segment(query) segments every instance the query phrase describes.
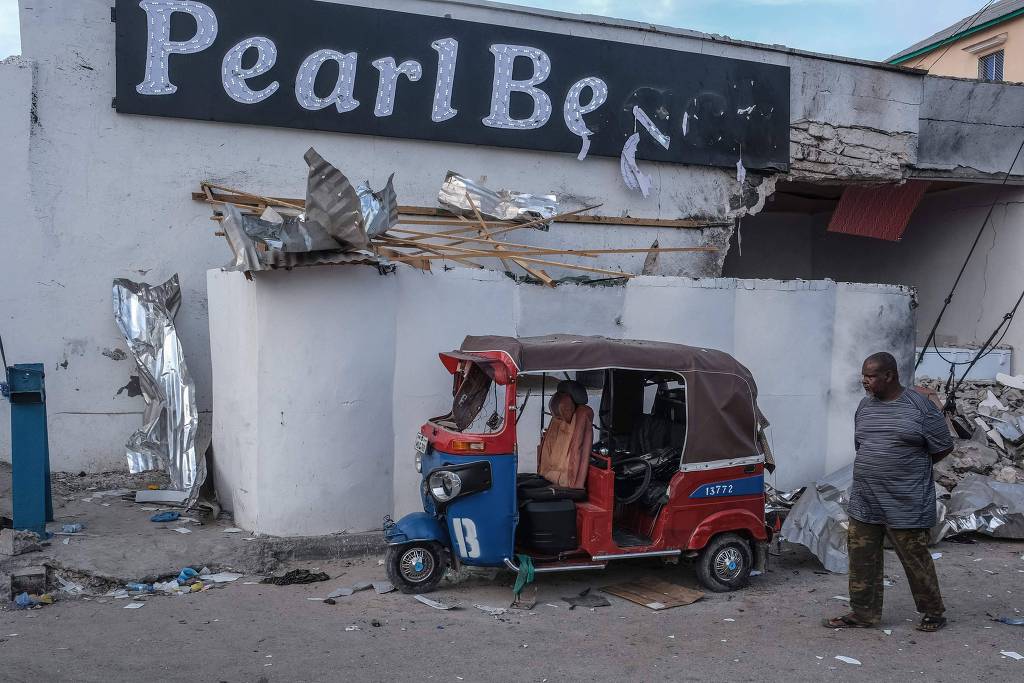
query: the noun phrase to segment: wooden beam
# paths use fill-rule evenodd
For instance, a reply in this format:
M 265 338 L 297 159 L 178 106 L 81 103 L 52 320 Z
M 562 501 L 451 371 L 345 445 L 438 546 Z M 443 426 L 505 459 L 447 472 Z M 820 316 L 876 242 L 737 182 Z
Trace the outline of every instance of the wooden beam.
M 530 257 L 519 257 L 519 259 L 527 262 L 536 264 L 608 275 L 625 278 L 631 278 L 636 276 L 634 274 L 611 270 L 552 261 Z M 451 259 L 452 257 L 444 255 L 435 255 L 412 256 L 404 258 L 392 259 L 397 262 L 403 262 L 409 259 L 428 259 L 432 260 L 440 258 L 444 258 Z M 484 252 L 482 251 L 476 254 L 466 254 L 474 258 L 502 258 L 503 255 L 497 252 Z
M 496 258 L 513 260 L 519 256 L 565 255 L 589 257 L 599 254 L 660 253 L 705 253 L 718 251 L 717 247 L 701 246 L 699 247 L 633 248 L 583 249 L 558 249 L 532 248 L 509 250 L 494 250 Z M 451 250 L 459 254 L 476 255 L 493 253 L 489 250 L 465 248 L 451 245 L 436 245 L 439 251 Z M 420 242 L 406 244 L 404 240 L 393 238 L 386 243 L 390 246 L 421 249 L 427 246 Z
M 684 229 L 700 229 L 712 227 L 727 227 L 733 224 L 732 220 L 696 219 L 663 219 L 625 216 L 621 217 L 583 214 L 581 210 L 562 214 L 549 220 L 553 222 L 581 224 Z M 217 185 L 209 184 L 211 188 L 224 189 L 236 195 L 213 192 L 213 201 L 210 202 L 203 192 L 192 192 L 192 199 L 211 203 L 232 203 L 256 206 L 261 200 L 265 203 L 298 210 L 304 210 L 304 199 L 265 197 L 227 189 Z M 442 220 L 434 222 L 411 219 L 407 223 L 419 225 L 458 225 L 459 215 L 442 208 L 400 205 L 399 210 L 400 215 L 434 217 Z M 507 221 L 487 221 L 488 227 L 499 225 L 507 225 Z M 529 222 L 529 226 L 548 221 L 544 219 Z

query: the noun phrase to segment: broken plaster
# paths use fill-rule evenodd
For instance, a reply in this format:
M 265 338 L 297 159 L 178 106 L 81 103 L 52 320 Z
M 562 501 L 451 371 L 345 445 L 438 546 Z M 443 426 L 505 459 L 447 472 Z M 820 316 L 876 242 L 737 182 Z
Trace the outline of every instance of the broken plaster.
M 916 162 L 917 133 L 905 131 L 886 131 L 863 126 L 837 126 L 823 122 L 801 120 L 793 123 L 790 130 L 791 150 L 791 165 L 787 180 L 841 180 L 845 181 L 858 180 L 873 182 L 902 182 L 906 168 Z

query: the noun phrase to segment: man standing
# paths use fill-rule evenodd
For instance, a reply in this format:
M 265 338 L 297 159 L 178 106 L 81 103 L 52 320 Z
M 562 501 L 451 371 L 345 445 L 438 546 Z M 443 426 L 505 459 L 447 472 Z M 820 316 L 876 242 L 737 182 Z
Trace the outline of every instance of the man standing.
M 862 384 L 868 395 L 861 402 L 855 414 L 855 437 L 856 455 L 848 515 L 849 590 L 852 612 L 823 622 L 829 628 L 869 628 L 878 625 L 882 616 L 884 563 L 883 539 L 888 536 L 904 568 L 918 611 L 924 615 L 916 629 L 932 633 L 943 627 L 946 621 L 934 565 L 928 546 L 930 528 L 936 524 L 936 502 L 931 465 L 952 452 L 953 444 L 944 416 L 929 400 L 914 390 L 905 388 L 900 383 L 896 361 L 890 353 L 875 353 L 863 362 Z

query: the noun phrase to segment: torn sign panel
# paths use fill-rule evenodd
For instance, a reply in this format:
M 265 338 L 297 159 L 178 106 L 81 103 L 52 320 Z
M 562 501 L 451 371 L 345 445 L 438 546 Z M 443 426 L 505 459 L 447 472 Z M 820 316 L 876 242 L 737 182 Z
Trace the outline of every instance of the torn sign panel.
M 635 133 L 629 137 L 624 145 L 620 159 L 621 175 L 626 186 L 633 191 L 639 191 L 645 198 L 649 196 L 652 179 L 641 171 L 636 160 L 637 147 L 640 140 L 640 133 Z
M 549 219 L 560 213 L 559 204 L 555 195 L 535 195 L 506 190 L 494 191 L 453 171 L 449 171 L 439 192 L 438 199 L 440 204 L 458 214 L 475 218 L 474 205 L 483 217 L 495 220 L 507 220 L 521 222 L 529 222 L 540 218 Z
M 195 438 L 199 420 L 194 386 L 173 321 L 182 300 L 177 274 L 163 284 L 156 286 L 119 279 L 113 281 L 113 310 L 115 321 L 124 336 L 138 368 L 142 393 L 146 403 L 142 426 L 129 439 L 126 445 L 129 469 L 132 474 L 158 469 L 167 470 L 172 488 L 189 493 L 188 502 L 194 501 L 206 476 L 205 455 L 196 453 Z

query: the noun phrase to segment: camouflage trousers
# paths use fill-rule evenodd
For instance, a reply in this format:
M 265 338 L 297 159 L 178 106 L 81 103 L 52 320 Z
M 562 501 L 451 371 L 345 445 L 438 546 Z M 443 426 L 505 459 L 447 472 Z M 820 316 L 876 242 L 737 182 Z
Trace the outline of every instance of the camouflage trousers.
M 884 565 L 883 539 L 888 536 L 904 568 L 918 611 L 924 615 L 941 616 L 945 610 L 940 592 L 934 564 L 928 547 L 929 529 L 892 529 L 881 525 L 869 524 L 850 518 L 848 534 L 849 574 L 849 587 L 851 610 L 860 621 L 873 624 L 879 623 L 882 617 Z

